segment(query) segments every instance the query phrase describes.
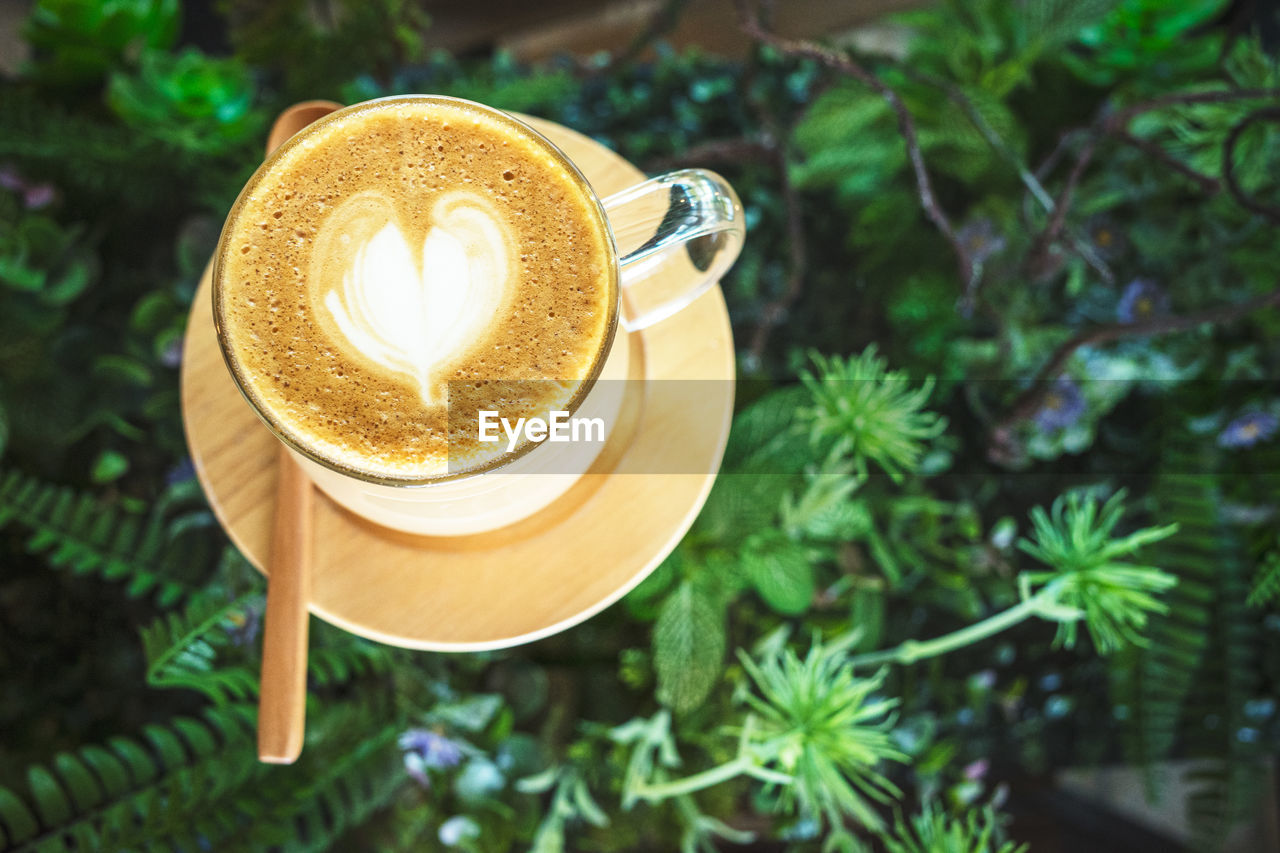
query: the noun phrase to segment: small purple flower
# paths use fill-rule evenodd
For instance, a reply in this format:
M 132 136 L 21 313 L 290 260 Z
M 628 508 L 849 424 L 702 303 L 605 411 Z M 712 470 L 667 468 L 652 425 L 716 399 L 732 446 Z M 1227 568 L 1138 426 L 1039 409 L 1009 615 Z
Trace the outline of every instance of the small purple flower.
M 989 770 L 990 764 L 987 759 L 979 759 L 964 767 L 962 772 L 964 777 L 971 781 L 978 781 L 985 777 Z
M 183 339 L 175 337 L 174 339 L 168 342 L 160 354 L 160 362 L 165 366 L 171 368 L 177 368 L 181 363 L 183 352 Z
M 1217 441 L 1220 447 L 1237 449 L 1251 447 L 1273 436 L 1280 427 L 1280 420 L 1275 415 L 1265 412 L 1256 411 L 1243 414 L 1232 421 L 1220 432 Z
M 990 690 L 995 686 L 997 678 L 995 671 L 989 668 L 980 671 L 971 676 L 971 683 L 974 688 L 981 690 Z
M 1139 278 L 1132 281 L 1125 287 L 1117 307 L 1117 318 L 1121 323 L 1130 324 L 1139 322 L 1168 313 L 1169 307 L 1169 298 L 1167 292 L 1153 281 Z
M 52 203 L 55 197 L 55 189 L 50 183 L 26 185 L 23 195 L 24 203 L 27 209 L 32 210 L 42 209 Z
M 1075 423 L 1086 411 L 1086 402 L 1078 385 L 1071 379 L 1061 377 L 1054 381 L 1052 386 L 1045 396 L 1040 408 L 1034 416 L 1035 423 L 1044 431 L 1063 429 Z
M 459 764 L 463 756 L 462 750 L 458 744 L 438 732 L 429 729 L 415 728 L 406 731 L 399 736 L 398 743 L 404 754 L 404 763 L 407 774 L 424 787 L 430 787 L 427 771 L 432 769 L 441 770 L 451 768 Z
M 993 221 L 985 216 L 968 222 L 956 232 L 956 238 L 968 253 L 971 261 L 976 266 L 981 265 L 988 259 L 1004 250 L 1007 244 L 1005 237 L 997 232 Z
M 32 210 L 37 210 L 45 207 L 52 203 L 56 196 L 56 191 L 53 185 L 48 183 L 32 183 L 25 179 L 17 169 L 9 163 L 0 167 L 0 188 L 13 192 L 21 194 L 26 208 Z
M 19 192 L 24 190 L 26 185 L 17 169 L 11 165 L 7 164 L 0 167 L 0 188 L 15 192 Z

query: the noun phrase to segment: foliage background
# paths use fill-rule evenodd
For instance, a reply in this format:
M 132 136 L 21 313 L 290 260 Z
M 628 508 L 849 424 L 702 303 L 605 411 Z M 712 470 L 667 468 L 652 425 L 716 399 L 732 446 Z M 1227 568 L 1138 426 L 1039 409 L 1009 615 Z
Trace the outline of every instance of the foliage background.
M 1192 844 L 1209 851 L 1258 806 L 1262 771 L 1275 750 L 1280 546 L 1277 540 L 1278 164 L 1279 73 L 1265 15 L 1219 0 L 953 1 L 896 17 L 903 44 L 872 52 L 780 40 L 750 5 L 741 13 L 760 46 L 743 62 L 671 51 L 523 66 L 507 56 L 459 58 L 428 51 L 429 15 L 409 0 L 310 2 L 222 0 L 233 51 L 221 57 L 180 45 L 177 0 L 40 0 L 23 30 L 35 58 L 0 88 L 0 637 L 0 849 L 240 849 L 689 850 L 754 841 L 775 849 L 997 850 L 1009 788 L 1068 766 L 1193 758 Z M 269 116 L 299 98 L 360 99 L 411 91 L 447 93 L 548 117 L 587 132 L 654 172 L 678 164 L 709 165 L 727 174 L 747 203 L 750 239 L 725 284 L 745 379 L 722 484 L 678 551 L 622 604 L 564 635 L 507 652 L 465 656 L 410 654 L 314 626 L 307 749 L 295 768 L 258 766 L 252 750 L 261 584 L 211 518 L 186 458 L 176 392 L 181 336 L 195 286 L 229 204 L 257 161 Z

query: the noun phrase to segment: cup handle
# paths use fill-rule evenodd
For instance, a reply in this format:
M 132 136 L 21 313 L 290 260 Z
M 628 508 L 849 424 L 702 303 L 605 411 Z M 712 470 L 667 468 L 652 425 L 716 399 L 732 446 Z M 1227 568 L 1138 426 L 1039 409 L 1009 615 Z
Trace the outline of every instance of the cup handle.
M 737 259 L 746 232 L 741 202 L 732 187 L 719 174 L 703 169 L 685 169 L 656 177 L 602 200 L 619 254 L 621 297 L 620 322 L 627 331 L 641 330 L 677 313 L 716 282 Z

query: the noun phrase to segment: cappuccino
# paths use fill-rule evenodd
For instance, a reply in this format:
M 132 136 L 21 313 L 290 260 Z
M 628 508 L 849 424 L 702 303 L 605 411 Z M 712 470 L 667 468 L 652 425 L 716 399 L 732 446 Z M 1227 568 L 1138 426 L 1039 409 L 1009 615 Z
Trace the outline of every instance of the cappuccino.
M 497 410 L 513 421 L 574 408 L 585 385 L 597 374 L 615 322 L 617 275 L 612 242 L 600 206 L 577 171 L 541 137 L 507 117 L 455 100 L 413 97 L 381 101 L 333 114 L 285 145 L 249 183 L 227 221 L 217 263 L 215 316 L 229 364 L 258 411 L 294 446 L 337 469 L 376 480 L 418 482 L 484 468 L 506 454 L 507 447 L 479 441 L 476 417 L 481 410 Z

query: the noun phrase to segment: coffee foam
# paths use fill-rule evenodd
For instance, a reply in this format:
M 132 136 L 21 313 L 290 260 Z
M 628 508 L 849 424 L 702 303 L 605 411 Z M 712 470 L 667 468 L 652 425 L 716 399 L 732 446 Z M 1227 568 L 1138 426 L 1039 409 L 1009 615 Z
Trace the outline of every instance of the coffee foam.
M 290 146 L 250 184 L 227 224 L 219 271 L 220 331 L 242 386 L 280 433 L 340 467 L 387 479 L 421 479 L 457 471 L 458 459 L 485 464 L 497 452 L 448 420 L 446 405 L 502 409 L 514 418 L 564 407 L 595 368 L 604 343 L 616 281 L 609 239 L 596 205 L 579 180 L 536 136 L 489 114 L 454 102 L 411 99 L 383 102 L 329 119 Z M 510 393 L 514 382 L 547 391 Z

